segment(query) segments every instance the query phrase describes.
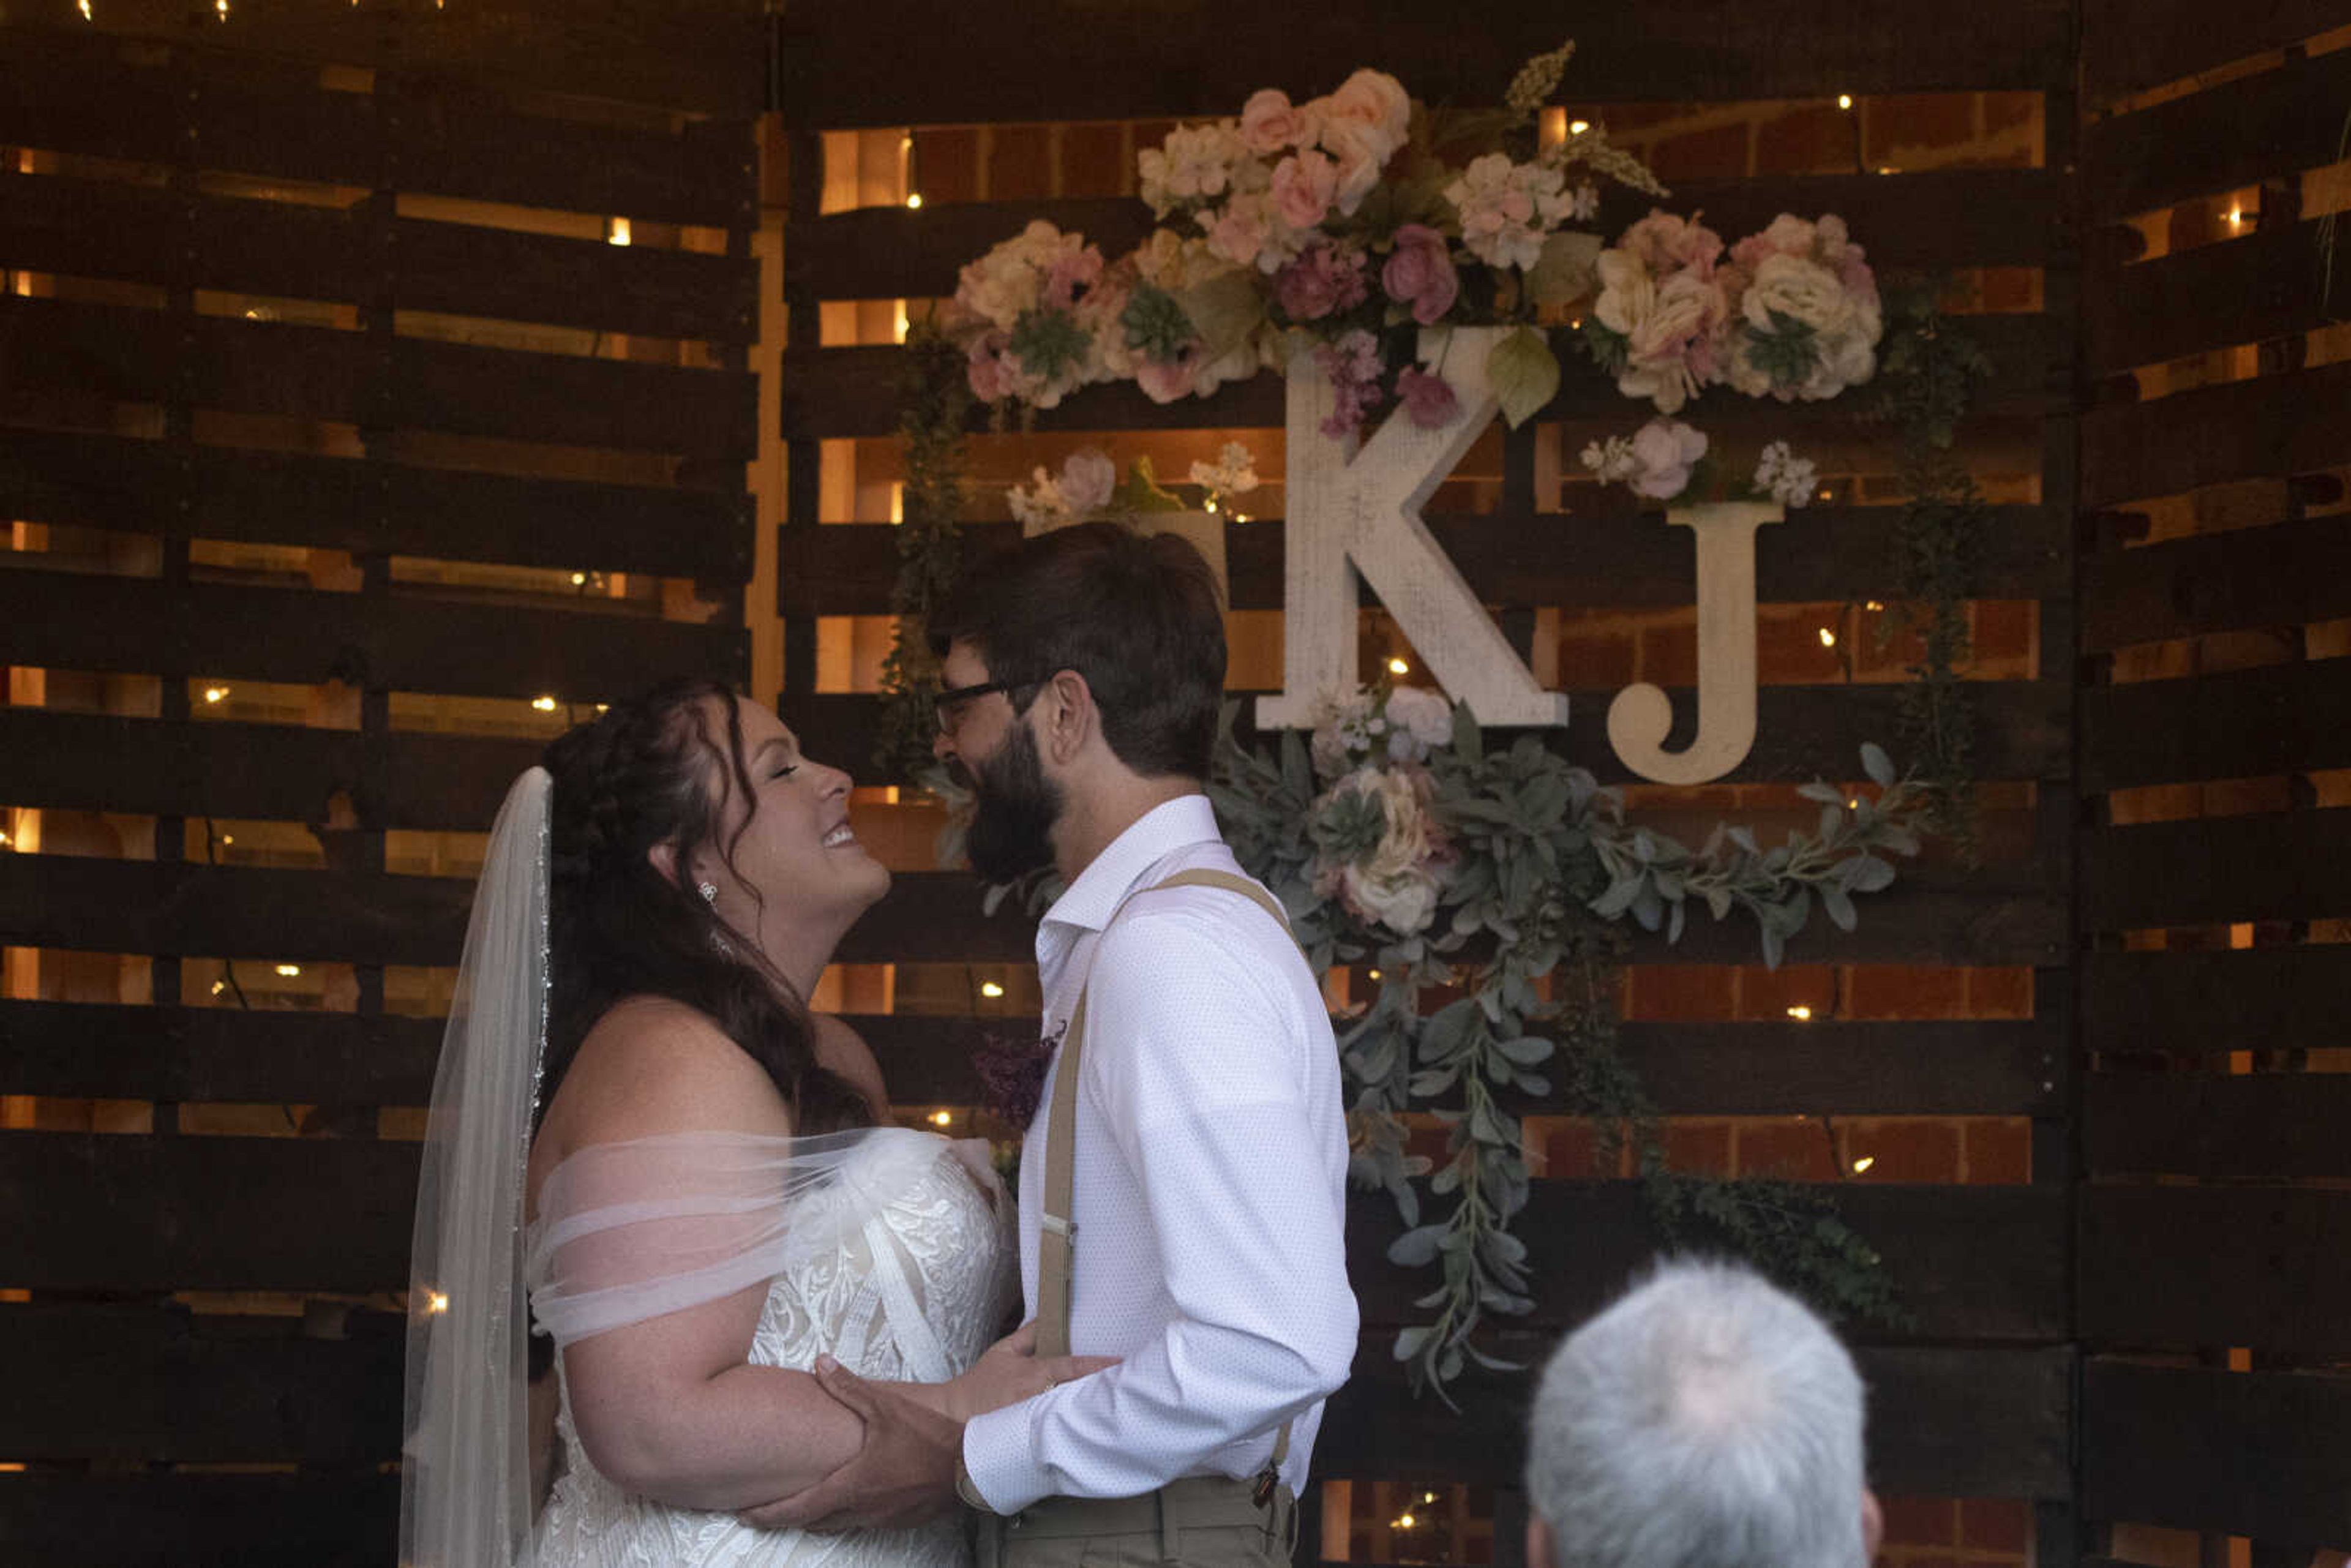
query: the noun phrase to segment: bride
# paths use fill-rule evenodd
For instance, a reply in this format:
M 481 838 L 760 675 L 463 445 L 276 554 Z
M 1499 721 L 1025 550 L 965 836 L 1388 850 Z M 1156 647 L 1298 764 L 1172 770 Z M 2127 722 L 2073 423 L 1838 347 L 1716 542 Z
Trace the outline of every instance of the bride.
M 806 760 L 779 720 L 714 683 L 674 682 L 564 735 L 514 787 L 492 831 L 444 1050 L 419 1189 L 412 1282 L 401 1563 L 421 1568 L 642 1563 L 956 1565 L 967 1553 L 956 1521 L 834 1538 L 751 1528 L 736 1512 L 807 1489 L 852 1457 L 861 1427 L 810 1375 L 824 1354 L 957 1422 L 1108 1364 L 1102 1357 L 1036 1358 L 1026 1330 L 987 1347 L 1017 1298 L 1011 1247 L 984 1148 L 893 1126 L 878 1067 L 852 1030 L 803 1005 L 841 935 L 888 888 L 889 873 L 854 839 L 845 774 Z M 558 1349 L 551 1381 L 529 1382 L 527 1343 L 532 1316 Z

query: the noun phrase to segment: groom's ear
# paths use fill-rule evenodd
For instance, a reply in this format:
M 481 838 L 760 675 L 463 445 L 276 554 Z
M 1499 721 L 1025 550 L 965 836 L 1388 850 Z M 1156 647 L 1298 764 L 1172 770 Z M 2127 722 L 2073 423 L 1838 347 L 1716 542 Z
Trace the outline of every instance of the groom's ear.
M 1097 727 L 1100 719 L 1085 676 L 1072 670 L 1062 670 L 1047 682 L 1047 694 L 1052 699 L 1043 722 L 1044 733 L 1040 737 L 1040 749 L 1057 764 L 1066 767 L 1083 750 L 1088 737 Z

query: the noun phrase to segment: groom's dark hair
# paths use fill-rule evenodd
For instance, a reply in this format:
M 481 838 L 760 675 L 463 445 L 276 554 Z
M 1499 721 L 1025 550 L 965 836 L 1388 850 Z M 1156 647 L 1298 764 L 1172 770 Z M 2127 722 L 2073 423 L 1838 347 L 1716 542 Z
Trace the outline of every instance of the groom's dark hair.
M 1101 716 L 1103 737 L 1117 759 L 1140 776 L 1208 777 L 1228 664 L 1222 607 L 1214 574 L 1195 547 L 1174 534 L 1143 535 L 1119 523 L 1095 522 L 1056 529 L 986 558 L 966 570 L 927 622 L 929 645 L 943 657 L 955 640 L 970 640 L 996 681 L 1041 682 L 1066 669 L 1084 676 Z M 1034 691 L 1014 693 L 1017 711 L 1024 711 Z

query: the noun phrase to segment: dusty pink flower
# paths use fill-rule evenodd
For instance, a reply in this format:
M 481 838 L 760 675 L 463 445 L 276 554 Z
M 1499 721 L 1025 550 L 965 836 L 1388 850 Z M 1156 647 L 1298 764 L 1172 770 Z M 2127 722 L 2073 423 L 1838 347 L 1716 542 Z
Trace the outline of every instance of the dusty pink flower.
M 1336 193 L 1338 169 L 1330 158 L 1320 152 L 1307 151 L 1285 158 L 1274 168 L 1270 184 L 1276 208 L 1282 219 L 1295 228 L 1305 229 L 1318 226 L 1329 213 Z
M 1628 227 L 1615 247 L 1631 253 L 1654 273 L 1661 275 L 1682 269 L 1697 271 L 1701 278 L 1709 278 L 1724 247 L 1719 235 L 1699 224 L 1694 214 L 1689 220 L 1653 208 L 1649 215 Z
M 1147 397 L 1156 403 L 1173 403 L 1195 391 L 1195 374 L 1198 358 L 1196 349 L 1190 349 L 1171 362 L 1146 359 L 1136 368 L 1136 382 Z
M 1335 342 L 1320 345 L 1314 350 L 1314 364 L 1332 382 L 1334 397 L 1332 412 L 1319 426 L 1326 435 L 1339 440 L 1358 431 L 1369 412 L 1382 401 L 1381 382 L 1383 371 L 1375 340 L 1371 332 L 1358 329 L 1345 334 Z
M 1361 303 L 1367 294 L 1362 252 L 1341 253 L 1326 242 L 1312 246 L 1275 274 L 1276 298 L 1283 312 L 1294 321 L 1314 320 Z
M 1271 223 L 1266 193 L 1258 193 L 1236 196 L 1216 214 L 1207 229 L 1207 244 L 1212 254 L 1240 267 L 1255 266 L 1270 235 Z
M 1412 100 L 1399 81 L 1390 75 L 1366 68 L 1354 71 L 1339 89 L 1321 102 L 1330 121 L 1354 121 L 1374 130 L 1384 146 L 1379 162 L 1403 145 L 1408 136 Z
M 967 381 L 975 397 L 985 402 L 995 402 L 1011 396 L 1017 389 L 1017 378 L 1002 354 L 1004 333 L 991 332 L 974 341 L 967 353 Z
M 1306 107 L 1293 107 L 1286 94 L 1277 89 L 1263 89 L 1251 95 L 1244 106 L 1239 121 L 1239 133 L 1250 151 L 1262 156 L 1312 142 L 1319 129 L 1319 116 Z
M 1438 429 L 1449 424 L 1459 415 L 1459 403 L 1454 389 L 1441 375 L 1408 366 L 1397 377 L 1396 391 L 1404 411 L 1415 425 L 1424 429 Z
M 1414 319 L 1424 327 L 1437 322 L 1452 307 L 1458 296 L 1459 281 L 1443 235 L 1424 225 L 1405 225 L 1396 229 L 1395 249 L 1383 267 L 1382 285 L 1389 299 L 1410 306 Z

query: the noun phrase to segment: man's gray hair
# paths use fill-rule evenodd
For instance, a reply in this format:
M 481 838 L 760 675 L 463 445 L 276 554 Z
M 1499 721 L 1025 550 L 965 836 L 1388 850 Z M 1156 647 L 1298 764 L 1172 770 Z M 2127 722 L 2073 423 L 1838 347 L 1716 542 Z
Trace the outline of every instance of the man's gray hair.
M 1867 1568 L 1863 1531 L 1863 1387 L 1851 1358 L 1829 1329 L 1807 1308 L 1743 1268 L 1711 1262 L 1672 1262 L 1566 1338 L 1545 1369 L 1532 1409 L 1526 1479 L 1530 1507 L 1552 1530 L 1559 1568 Z

